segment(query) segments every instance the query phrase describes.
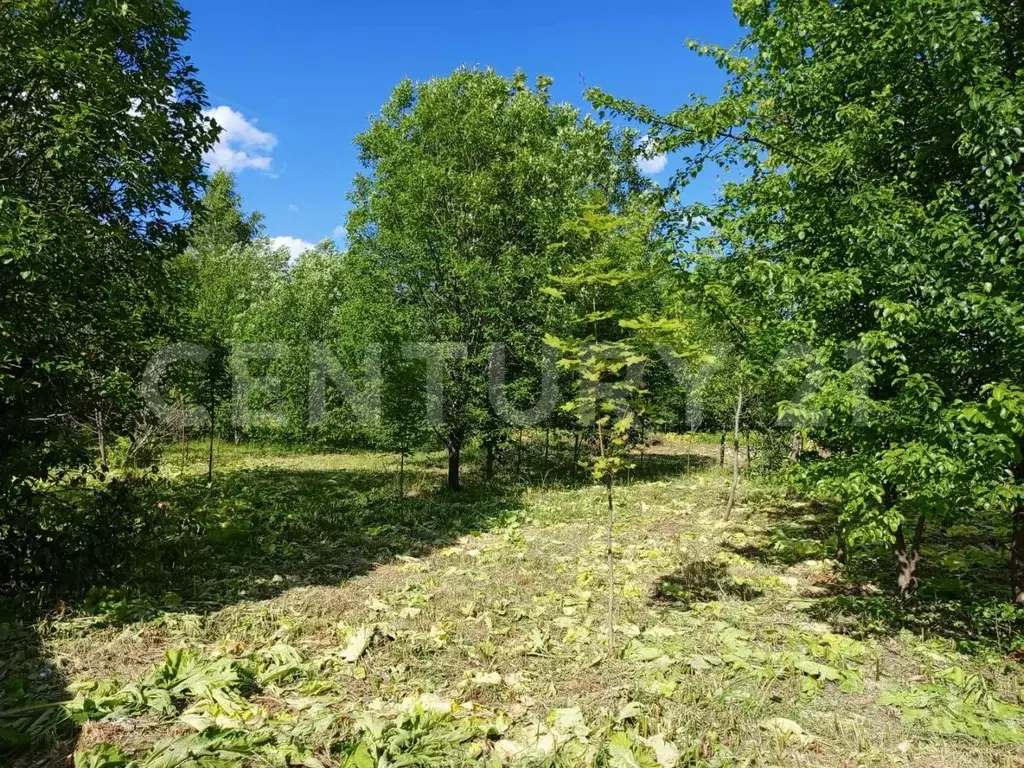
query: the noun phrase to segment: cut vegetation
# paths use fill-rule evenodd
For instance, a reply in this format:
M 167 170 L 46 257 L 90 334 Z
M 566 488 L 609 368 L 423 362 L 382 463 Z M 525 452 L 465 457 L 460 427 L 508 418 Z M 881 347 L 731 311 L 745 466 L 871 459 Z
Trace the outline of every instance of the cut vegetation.
M 398 502 L 390 455 L 255 454 L 230 449 L 212 490 L 192 475 L 167 484 L 158 502 L 201 523 L 201 530 L 162 579 L 143 562 L 132 586 L 92 594 L 88 603 L 30 624 L 4 624 L 3 734 L 10 737 L 46 734 L 56 739 L 48 753 L 22 758 L 18 765 L 58 765 L 73 748 L 77 765 L 98 768 L 196 765 L 419 766 L 518 765 L 529 766 L 842 765 L 1005 766 L 1024 753 L 1024 709 L 1016 703 L 1024 678 L 1010 653 L 1015 647 L 1015 624 L 980 614 L 958 624 L 941 619 L 927 595 L 904 605 L 886 574 L 852 574 L 827 558 L 827 535 L 814 508 L 754 479 L 744 483 L 731 521 L 724 520 L 732 470 L 710 467 L 687 472 L 678 440 L 620 490 L 614 528 L 616 646 L 608 648 L 604 489 L 555 483 L 542 487 L 493 487 L 489 496 L 437 492 L 444 473 L 444 455 L 420 455 L 409 462 L 409 496 Z M 928 540 L 932 560 L 963 555 L 962 535 L 986 548 L 983 531 L 954 531 Z M 65 686 L 71 701 L 46 706 Z
M 732 0 L 737 24 L 725 45 L 687 43 L 720 96 L 691 95 L 667 113 L 595 85 L 580 91 L 545 74 L 463 65 L 442 76 L 404 43 L 480 46 L 474 35 L 434 34 L 484 21 L 466 4 L 323 4 L 318 14 L 204 9 L 202 40 L 246 46 L 254 40 L 293 41 L 325 87 L 291 74 L 239 72 L 248 89 L 210 99 L 192 63 L 192 21 L 181 0 L 0 0 L 0 768 L 312 768 L 892 766 L 1024 766 L 1024 0 Z M 607 66 L 631 65 L 679 92 L 645 92 L 658 105 L 678 103 L 687 86 L 630 51 L 621 7 L 596 5 L 562 25 L 564 9 L 515 6 L 515 24 L 488 25 L 495 40 L 535 26 Z M 359 35 L 358 79 L 396 83 L 359 126 L 342 119 L 352 73 L 332 71 L 341 47 L 279 26 L 303 21 L 332 36 L 329 16 L 382 19 L 380 33 Z M 287 167 L 274 128 L 301 178 L 259 187 L 268 217 L 245 206 L 246 168 L 277 179 Z M 298 214 L 293 223 L 330 220 L 318 245 L 278 232 L 280 211 Z M 314 118 L 272 93 L 273 83 L 326 105 Z M 259 129 L 228 100 L 252 101 Z M 359 166 L 346 187 L 342 145 Z M 660 27 L 688 11 L 653 9 Z M 426 79 L 398 76 L 406 60 Z

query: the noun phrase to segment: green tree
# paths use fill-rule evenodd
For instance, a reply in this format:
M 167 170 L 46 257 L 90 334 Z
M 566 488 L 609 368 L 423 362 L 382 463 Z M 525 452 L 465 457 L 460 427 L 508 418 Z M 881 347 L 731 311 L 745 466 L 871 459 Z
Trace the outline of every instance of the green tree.
M 711 357 L 711 364 L 706 367 L 698 394 L 701 406 L 721 431 L 720 465 L 725 463 L 727 433 L 732 433 L 732 477 L 725 515 L 727 520 L 736 504 L 741 463 L 740 450 L 741 432 L 756 428 L 766 440 L 778 427 L 776 412 L 780 401 L 791 399 L 794 386 L 777 372 L 779 362 L 785 360 L 788 351 L 786 325 L 778 313 L 777 298 L 771 293 L 762 293 L 756 281 L 751 281 L 748 261 L 739 255 L 738 247 L 725 256 L 718 248 L 720 243 L 713 237 L 698 244 L 691 271 L 687 272 L 683 293 L 690 298 L 694 320 L 699 331 L 693 339 Z
M 572 106 L 551 103 L 548 78 L 541 77 L 531 89 L 522 74 L 508 80 L 491 71 L 459 69 L 450 76 L 423 83 L 402 82 L 357 142 L 367 173 L 357 177 L 348 227 L 352 253 L 369 275 L 358 284 L 401 307 L 408 340 L 454 344 L 444 364 L 446 383 L 437 410 L 441 413 L 435 428 L 449 455 L 449 488 L 460 487 L 460 456 L 465 443 L 486 423 L 494 431 L 486 377 L 492 344 L 505 344 L 511 379 L 535 374 L 540 365 L 544 305 L 537 290 L 551 272 L 559 272 L 572 254 L 556 246 L 561 225 L 580 207 L 583 193 L 596 188 L 606 191 L 610 205 L 640 180 L 632 163 L 631 138 L 614 136 L 610 126 L 582 118 Z
M 280 386 L 277 396 L 256 388 L 245 407 L 260 410 L 272 407 L 282 423 L 250 425 L 250 435 L 337 447 L 380 443 L 381 382 L 377 380 L 379 363 L 399 365 L 400 352 L 394 348 L 397 318 L 387 313 L 388 306 L 369 293 L 359 290 L 350 258 L 337 252 L 332 242 L 327 240 L 303 254 L 299 261 L 286 269 L 273 267 L 275 276 L 240 314 L 234 338 L 237 343 L 274 344 L 272 359 L 263 364 L 265 374 Z
M 232 397 L 231 354 L 232 342 L 241 336 L 245 314 L 271 293 L 284 270 L 287 257 L 286 251 L 272 249 L 266 241 L 257 240 L 261 232 L 260 213 L 245 214 L 232 176 L 222 171 L 215 174 L 200 204 L 189 234 L 189 247 L 173 266 L 178 288 L 177 339 L 203 346 L 207 354 L 200 371 L 184 370 L 177 380 L 182 390 L 181 397 L 206 409 L 208 414 L 208 477 L 212 480 L 215 435 L 219 427 L 238 426 L 236 414 L 224 405 Z
M 1006 394 L 1021 380 L 1024 202 L 1021 127 L 1024 91 L 1020 86 L 1024 29 L 1020 4 L 1013 0 L 855 1 L 820 3 L 737 0 L 735 10 L 749 32 L 735 52 L 694 44 L 694 48 L 715 60 L 729 76 L 722 98 L 712 104 L 700 98 L 668 114 L 594 93 L 595 102 L 648 123 L 659 148 L 685 153 L 681 183 L 711 162 L 735 170 L 709 214 L 715 250 L 735 267 L 727 274 L 742 297 L 775 302 L 774 315 L 796 350 L 785 367 L 802 368 L 808 387 L 785 411 L 824 451 L 805 455 L 807 486 L 820 497 L 836 501 L 853 537 L 894 541 L 901 590 L 912 591 L 926 518 L 962 517 L 991 503 L 1016 508 L 1017 552 L 1024 552 L 1021 440 L 1006 412 L 1022 402 Z M 1015 567 L 1014 599 L 1024 602 L 1024 567 Z M 912 520 L 916 534 L 909 544 L 903 527 Z
M 575 386 L 570 398 L 561 406 L 593 434 L 593 444 L 586 460 L 594 480 L 604 485 L 607 510 L 608 626 L 609 649 L 613 648 L 615 604 L 614 548 L 615 488 L 621 474 L 633 467 L 632 448 L 643 438 L 639 426 L 647 411 L 645 374 L 658 349 L 683 362 L 697 356 L 687 324 L 680 318 L 663 316 L 664 305 L 657 302 L 659 284 L 664 284 L 669 264 L 662 253 L 655 233 L 659 210 L 645 207 L 638 200 L 626 210 L 608 212 L 605 199 L 594 193 L 577 219 L 565 222 L 564 247 L 576 246 L 589 257 L 570 266 L 563 275 L 554 275 L 542 292 L 566 307 L 564 336 L 547 335 L 546 343 L 560 353 L 559 366 L 575 374 Z
M 202 116 L 206 95 L 181 47 L 189 33 L 188 14 L 173 0 L 143 0 L 129 4 L 47 0 L 14 0 L 0 4 L 0 290 L 5 298 L 0 314 L 0 488 L 41 477 L 69 458 L 58 449 L 69 418 L 80 422 L 91 417 L 124 376 L 135 380 L 149 353 L 148 341 L 161 332 L 160 304 L 169 296 L 164 266 L 180 249 L 204 179 L 201 157 L 215 139 L 215 128 Z
M 242 198 L 238 193 L 234 176 L 223 169 L 216 171 L 210 179 L 189 232 L 189 246 L 200 252 L 223 252 L 233 246 L 248 243 L 258 238 L 263 233 L 262 214 L 258 212 L 244 213 Z

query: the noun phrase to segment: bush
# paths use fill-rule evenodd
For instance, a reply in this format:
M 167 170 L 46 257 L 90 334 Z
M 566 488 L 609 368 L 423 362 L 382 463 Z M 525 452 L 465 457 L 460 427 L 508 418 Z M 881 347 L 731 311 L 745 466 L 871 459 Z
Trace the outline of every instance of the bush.
M 0 516 L 0 591 L 21 593 L 22 599 L 31 593 L 45 592 L 55 598 L 68 599 L 79 596 L 93 586 L 123 583 L 136 575 L 153 576 L 172 566 L 195 527 L 180 511 L 172 517 L 166 504 L 155 501 L 154 487 L 162 480 L 132 477 L 111 480 L 99 486 L 88 486 L 83 478 L 69 484 L 44 490 L 28 489 L 10 494 Z

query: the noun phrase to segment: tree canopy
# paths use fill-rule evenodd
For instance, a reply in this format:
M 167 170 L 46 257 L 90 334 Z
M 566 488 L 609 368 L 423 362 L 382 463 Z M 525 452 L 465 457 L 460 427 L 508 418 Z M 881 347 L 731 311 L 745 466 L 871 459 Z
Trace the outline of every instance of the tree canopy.
M 695 50 L 714 59 L 730 78 L 717 102 L 693 101 L 666 115 L 594 91 L 594 103 L 650 124 L 652 141 L 686 157 L 681 184 L 709 163 L 742 171 L 741 179 L 723 184 L 720 200 L 704 210 L 713 232 L 699 240 L 698 252 L 714 255 L 702 292 L 730 298 L 720 309 L 723 325 L 742 306 L 786 341 L 785 367 L 806 383 L 782 411 L 824 451 L 805 456 L 807 490 L 841 504 L 840 518 L 864 538 L 895 536 L 901 549 L 903 520 L 963 515 L 965 508 L 986 508 L 990 493 L 1005 497 L 1008 474 L 1020 479 L 1021 437 L 1006 414 L 1017 407 L 1021 354 L 1022 161 L 1021 16 L 1017 2 L 840 3 L 737 2 L 737 14 L 750 33 L 734 51 L 693 43 Z
M 5 298 L 0 315 L 0 407 L 4 426 L 0 440 L 0 484 L 6 491 L 19 481 L 43 476 L 69 459 L 58 438 L 69 417 L 85 418 L 119 373 L 137 379 L 145 359 L 138 351 L 160 330 L 162 300 L 169 295 L 164 266 L 178 252 L 205 179 L 201 156 L 212 145 L 216 130 L 202 114 L 206 94 L 181 46 L 189 34 L 188 15 L 172 0 L 146 0 L 129 4 L 16 0 L 0 7 L 0 288 Z
M 489 70 L 464 70 L 424 83 L 401 82 L 366 132 L 355 139 L 367 172 L 356 179 L 349 225 L 350 256 L 372 276 L 370 290 L 389 298 L 395 312 L 404 316 L 410 339 L 455 345 L 433 348 L 448 378 L 440 403 L 436 428 L 450 455 L 450 487 L 459 486 L 459 453 L 466 439 L 494 419 L 485 378 L 493 344 L 504 344 L 512 378 L 539 375 L 545 306 L 539 291 L 550 273 L 559 273 L 575 255 L 559 245 L 563 224 L 579 210 L 589 191 L 600 190 L 611 205 L 642 182 L 632 162 L 633 150 L 629 136 L 616 136 L 610 126 L 583 117 L 570 105 L 550 103 L 549 79 L 541 77 L 532 89 L 522 74 L 508 80 Z

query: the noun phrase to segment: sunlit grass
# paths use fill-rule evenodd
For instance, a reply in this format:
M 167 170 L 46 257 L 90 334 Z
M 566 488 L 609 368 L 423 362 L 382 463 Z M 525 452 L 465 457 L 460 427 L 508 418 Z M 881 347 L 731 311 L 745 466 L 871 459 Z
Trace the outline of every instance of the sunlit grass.
M 964 655 L 938 625 L 922 635 L 856 624 L 856 615 L 821 610 L 838 593 L 888 600 L 885 581 L 862 582 L 851 593 L 808 504 L 786 501 L 778 490 L 750 477 L 731 523 L 722 519 L 729 477 L 712 458 L 686 471 L 676 440 L 667 442 L 671 471 L 656 467 L 616 489 L 614 641 L 609 645 L 603 492 L 584 480 L 486 486 L 470 465 L 470 487 L 464 495 L 443 492 L 443 455 L 421 455 L 409 460 L 408 498 L 398 499 L 394 457 L 377 453 L 296 453 L 223 447 L 212 487 L 197 471 L 164 490 L 167 504 L 202 521 L 204 534 L 178 564 L 151 580 L 100 591 L 31 627 L 8 626 L 9 641 L 32 631 L 37 654 L 8 655 L 8 674 L 36 685 L 42 673 L 69 686 L 70 711 L 85 722 L 75 739 L 61 739 L 42 761 L 57 764 L 74 746 L 112 768 L 122 754 L 158 766 L 154 745 L 165 738 L 231 764 L 390 765 L 401 756 L 415 765 L 949 765 L 1007 765 L 1024 737 L 1016 696 L 1024 679 L 1016 666 L 987 651 Z M 68 731 L 54 721 L 40 726 L 60 735 Z

